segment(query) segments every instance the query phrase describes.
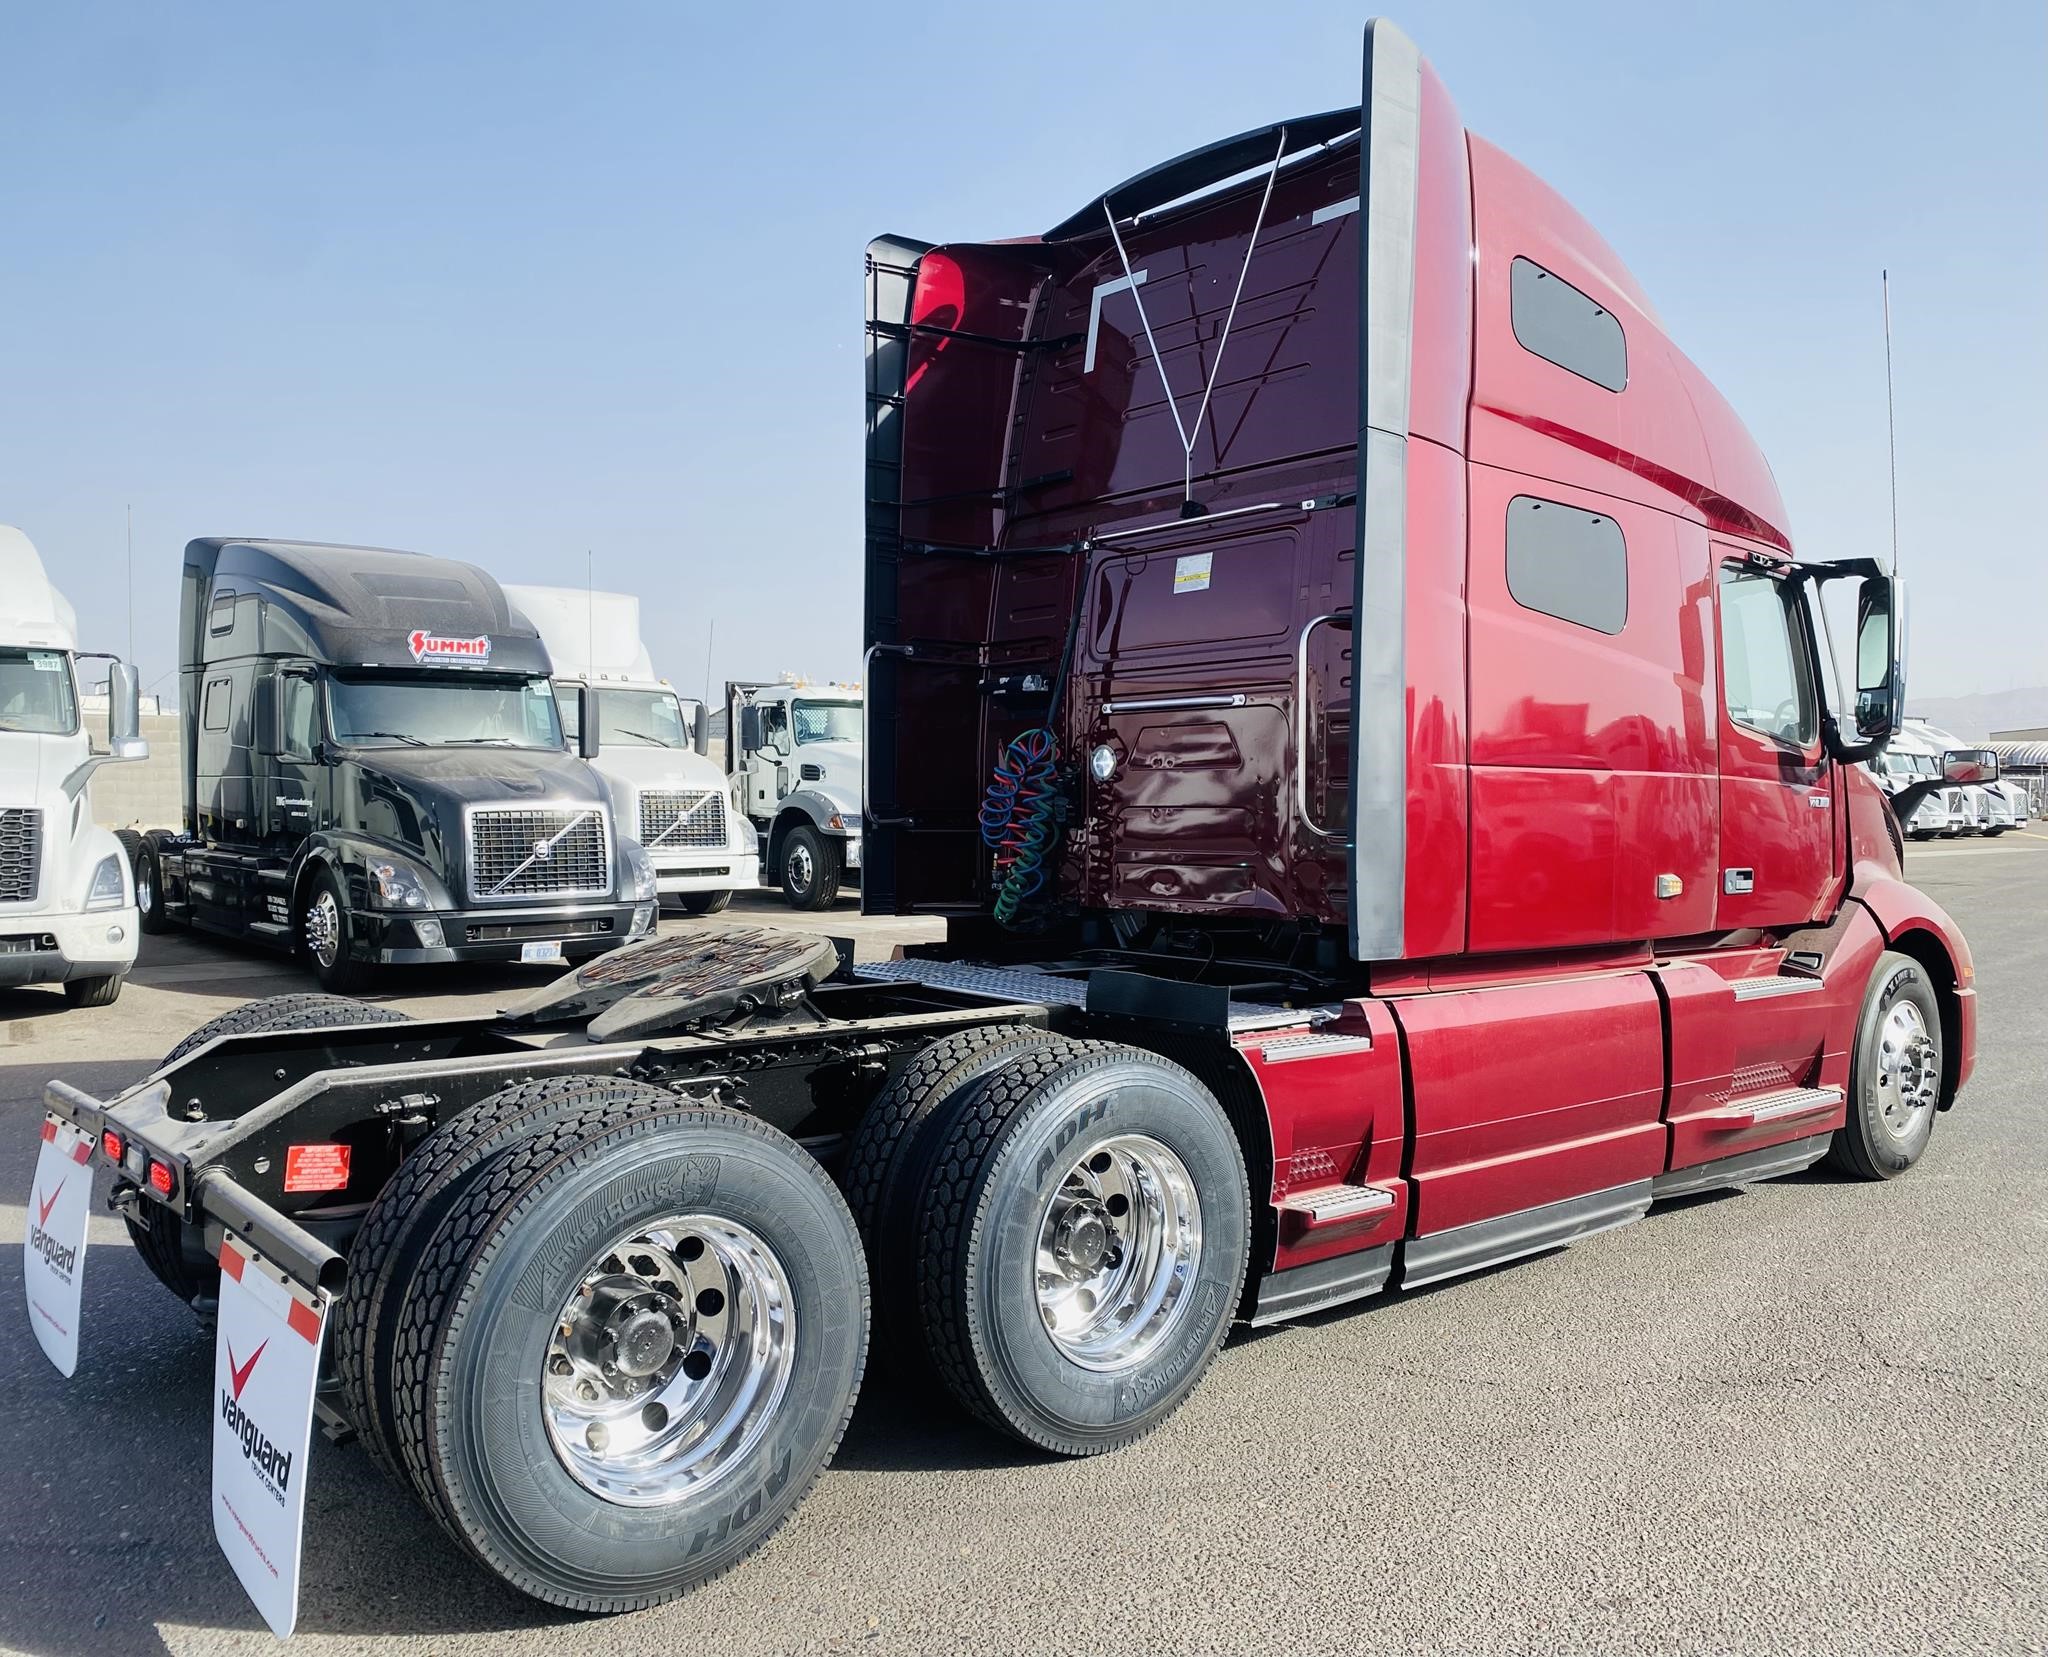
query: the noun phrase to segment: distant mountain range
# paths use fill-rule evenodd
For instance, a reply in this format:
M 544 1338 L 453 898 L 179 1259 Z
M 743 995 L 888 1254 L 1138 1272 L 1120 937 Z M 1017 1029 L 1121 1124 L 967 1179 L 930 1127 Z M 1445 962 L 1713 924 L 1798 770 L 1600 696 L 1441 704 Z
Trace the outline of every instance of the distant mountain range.
M 2048 685 L 1957 697 L 1908 697 L 1908 715 L 1924 718 L 1964 739 L 1983 740 L 1995 731 L 2048 727 Z

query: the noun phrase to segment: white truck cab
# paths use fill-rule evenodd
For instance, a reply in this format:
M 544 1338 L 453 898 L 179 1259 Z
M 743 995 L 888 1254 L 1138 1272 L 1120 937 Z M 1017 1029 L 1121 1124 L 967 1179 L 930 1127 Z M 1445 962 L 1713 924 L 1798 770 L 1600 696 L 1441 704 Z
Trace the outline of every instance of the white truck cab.
M 553 664 L 557 700 L 569 742 L 578 742 L 578 690 L 589 689 L 598 710 L 599 744 L 591 763 L 606 783 L 616 821 L 634 828 L 654 867 L 658 894 L 692 914 L 714 913 L 728 907 L 733 891 L 756 889 L 761 879 L 754 829 L 729 804 L 726 779 L 704 751 L 707 734 L 703 708 L 657 677 L 640 631 L 637 595 L 507 584 L 503 592 L 540 633 Z
M 20 529 L 0 524 L 0 987 L 59 982 L 73 1006 L 111 1005 L 136 958 L 139 927 L 130 857 L 115 833 L 94 823 L 89 792 L 90 777 L 101 764 L 146 758 L 148 748 L 138 737 L 138 686 L 132 666 L 112 660 L 108 683 L 107 753 L 94 755 L 81 714 L 74 607 L 51 585 L 34 545 Z
M 2012 785 L 2001 782 L 1986 784 L 1971 784 L 1943 790 L 1952 821 L 1946 832 L 1954 835 L 1979 834 L 1995 837 L 2016 826 Z M 1909 742 L 1916 751 L 1933 754 L 1938 769 L 1940 753 L 1945 750 L 1974 746 L 1960 737 L 1921 718 L 1908 716 L 1895 742 Z M 2025 820 L 2023 805 L 2019 822 Z
M 835 903 L 843 881 L 858 879 L 861 862 L 864 697 L 857 687 L 786 681 L 771 683 L 728 682 L 726 762 L 735 797 L 758 833 L 767 882 L 780 886 L 789 904 L 801 910 L 823 910 Z

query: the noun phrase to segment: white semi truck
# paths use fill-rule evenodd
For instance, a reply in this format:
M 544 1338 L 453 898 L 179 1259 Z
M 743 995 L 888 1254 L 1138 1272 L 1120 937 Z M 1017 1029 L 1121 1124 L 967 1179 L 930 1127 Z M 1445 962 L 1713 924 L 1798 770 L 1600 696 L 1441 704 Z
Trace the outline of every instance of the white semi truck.
M 726 767 L 733 780 L 733 796 L 757 831 L 763 871 L 769 884 L 780 886 L 788 902 L 799 910 L 824 910 L 835 904 L 843 881 L 858 879 L 862 861 L 863 787 L 863 694 L 857 687 L 782 681 L 770 683 L 727 682 Z
M 1886 752 L 1872 762 L 1871 769 L 1887 795 L 1896 797 L 1907 787 L 1942 774 L 1944 747 L 1931 741 L 1911 720 L 1896 734 Z M 1973 831 L 1975 818 L 1963 787 L 1945 784 L 1924 793 L 1907 814 L 1901 826 L 1908 838 L 1918 840 L 1959 835 Z
M 2028 820 L 2028 798 L 2024 787 L 2002 779 L 1983 784 L 1973 784 L 1958 789 L 1959 822 L 1955 831 L 1997 837 L 2017 827 L 2024 827 Z M 1953 733 L 1922 718 L 1909 716 L 1904 723 L 1900 739 L 1912 741 L 1922 752 L 1966 747 L 1966 743 Z
M 578 691 L 589 690 L 597 708 L 599 740 L 592 763 L 609 788 L 615 820 L 633 826 L 653 863 L 660 897 L 696 915 L 726 909 L 734 891 L 758 888 L 761 870 L 754 829 L 730 804 L 727 781 L 705 751 L 708 734 L 702 704 L 681 696 L 656 674 L 640 631 L 639 599 L 629 594 L 529 585 L 506 585 L 506 597 L 539 631 L 553 664 L 557 699 L 571 742 L 577 741 Z
M 76 669 L 78 653 L 74 608 L 50 583 L 35 546 L 18 528 L 0 524 L 0 987 L 58 983 L 73 1006 L 102 1007 L 115 1001 L 136 957 L 139 924 L 128 852 L 114 833 L 95 824 L 89 793 L 91 775 L 101 764 L 147 758 L 147 747 L 138 737 L 138 684 L 132 666 L 109 659 L 107 752 L 94 755 L 82 717 Z

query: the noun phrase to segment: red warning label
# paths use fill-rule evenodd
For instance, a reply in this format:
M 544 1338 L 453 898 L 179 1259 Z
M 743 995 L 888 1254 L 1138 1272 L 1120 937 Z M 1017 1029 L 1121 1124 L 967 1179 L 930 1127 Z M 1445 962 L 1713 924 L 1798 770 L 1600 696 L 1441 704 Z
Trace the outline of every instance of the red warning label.
M 318 1143 L 292 1145 L 287 1148 L 284 1187 L 287 1193 L 336 1191 L 347 1187 L 351 1147 L 342 1144 Z

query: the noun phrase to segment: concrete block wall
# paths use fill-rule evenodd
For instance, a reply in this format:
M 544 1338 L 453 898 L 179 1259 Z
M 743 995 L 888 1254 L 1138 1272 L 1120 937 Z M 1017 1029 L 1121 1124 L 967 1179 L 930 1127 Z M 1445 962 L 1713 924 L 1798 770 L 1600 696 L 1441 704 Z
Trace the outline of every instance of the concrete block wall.
M 93 777 L 90 783 L 94 820 L 104 826 L 179 829 L 183 823 L 182 756 L 179 719 L 176 715 L 144 714 L 140 721 L 140 734 L 151 746 L 147 761 L 104 766 Z

